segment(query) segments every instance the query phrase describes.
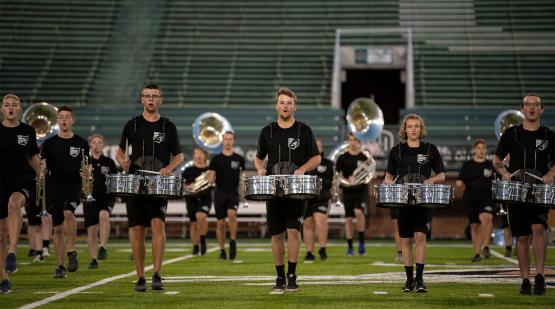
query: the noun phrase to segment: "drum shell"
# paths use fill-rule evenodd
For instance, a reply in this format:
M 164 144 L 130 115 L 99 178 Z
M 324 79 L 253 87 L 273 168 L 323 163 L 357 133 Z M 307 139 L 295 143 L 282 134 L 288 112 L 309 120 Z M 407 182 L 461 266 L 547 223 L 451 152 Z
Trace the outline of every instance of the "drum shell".
M 492 180 L 492 197 L 493 201 L 507 203 L 511 204 L 518 203 L 522 203 L 526 202 L 527 197 L 530 186 L 529 184 L 510 181 L 496 180 Z
M 321 181 L 319 177 L 315 175 L 284 175 L 277 178 L 281 181 L 281 185 L 283 192 L 283 196 L 288 198 L 295 199 L 311 199 L 319 197 L 321 189 Z
M 415 195 L 416 203 L 418 207 L 431 208 L 445 208 L 449 207 L 452 203 L 454 193 L 452 187 L 448 185 L 436 184 L 423 184 L 415 188 Z
M 129 174 L 106 174 L 106 187 L 107 193 L 117 196 L 132 196 L 137 195 L 141 193 L 141 185 L 143 181 L 143 177 L 139 175 Z
M 532 194 L 534 203 L 540 206 L 550 208 L 555 208 L 555 185 L 547 184 L 534 184 L 532 190 Z
M 402 184 L 382 184 L 374 186 L 374 192 L 377 206 L 384 208 L 397 208 L 404 207 L 408 204 L 409 198 L 409 187 Z
M 277 178 L 274 176 L 250 176 L 245 178 L 244 182 L 245 188 L 245 192 L 244 197 L 249 200 L 264 201 L 273 199 L 277 197 Z
M 146 193 L 151 196 L 164 198 L 171 199 L 178 199 L 182 197 L 182 181 L 181 177 L 175 176 L 165 176 L 158 175 L 154 176 L 144 176 L 145 181 Z

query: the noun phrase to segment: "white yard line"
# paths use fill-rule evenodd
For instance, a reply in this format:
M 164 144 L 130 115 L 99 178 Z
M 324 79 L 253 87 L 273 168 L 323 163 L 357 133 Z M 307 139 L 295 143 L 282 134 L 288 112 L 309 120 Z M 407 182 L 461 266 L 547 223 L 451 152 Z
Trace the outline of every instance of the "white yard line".
M 106 278 L 96 282 L 62 292 L 49 297 L 20 307 L 20 309 L 29 309 L 38 307 L 64 298 L 75 294 L 80 293 L 85 290 L 89 289 L 109 283 L 123 278 L 130 277 L 137 274 L 133 271 L 128 273 Z M 182 256 L 165 261 L 161 264 L 164 265 L 171 264 L 196 257 L 195 255 L 187 254 L 189 255 Z M 214 252 L 220 249 L 216 246 L 208 250 L 207 252 Z M 146 267 L 145 266 L 145 271 L 149 271 L 153 269 L 153 265 L 152 264 Z
M 502 254 L 494 250 L 490 250 L 490 253 L 494 256 L 500 259 L 502 259 L 509 262 L 510 263 L 517 265 L 518 265 L 518 261 L 517 260 L 512 258 L 513 257 L 506 257 Z

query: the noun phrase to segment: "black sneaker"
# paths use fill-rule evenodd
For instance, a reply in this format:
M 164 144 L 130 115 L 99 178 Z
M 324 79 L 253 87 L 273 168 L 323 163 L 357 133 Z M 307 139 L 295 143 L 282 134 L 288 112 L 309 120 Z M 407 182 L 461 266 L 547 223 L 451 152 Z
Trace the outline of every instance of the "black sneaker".
M 161 275 L 160 277 L 159 273 L 155 272 L 152 277 L 152 290 L 163 290 L 164 284 L 163 286 Z
M 77 255 L 76 251 L 72 251 L 67 253 L 68 259 L 68 271 L 71 272 L 76 272 L 78 269 L 78 264 Z
M 237 254 L 236 247 L 236 241 L 234 240 L 230 240 L 229 245 L 229 252 L 230 250 L 229 258 L 230 260 L 234 260 L 236 257 L 236 252 Z
M 296 291 L 299 289 L 297 283 L 297 276 L 294 274 L 289 274 L 287 277 L 287 291 Z
M 488 259 L 491 255 L 490 248 L 488 247 L 484 247 L 483 252 L 485 258 Z
M 5 279 L 0 282 L 0 292 L 3 293 L 7 293 L 11 292 L 11 285 L 7 278 Z
M 529 279 L 523 279 L 519 293 L 525 295 L 531 295 L 532 293 L 532 288 L 531 283 Z
M 192 254 L 195 255 L 199 255 L 199 247 L 198 245 L 194 245 L 193 248 Z
M 274 287 L 273 286 L 273 291 L 276 292 L 281 292 L 285 291 L 286 286 L 286 282 L 285 278 L 281 277 L 277 277 L 276 279 L 276 283 Z
M 36 251 L 33 249 L 29 249 L 27 256 L 28 257 L 34 257 L 36 255 Z
M 504 256 L 505 257 L 509 257 L 509 259 L 512 255 L 512 250 L 510 249 L 506 249 Z
M 481 256 L 478 254 L 477 254 L 472 258 L 472 262 L 480 262 L 481 260 Z
M 414 281 L 409 279 L 407 279 L 404 286 L 402 290 L 404 292 L 412 292 L 414 289 Z
M 88 269 L 97 269 L 98 267 L 98 263 L 96 259 L 92 259 L 88 266 Z
M 54 278 L 65 278 L 66 276 L 66 269 L 63 265 L 59 265 L 56 269 L 55 271 Z
M 8 273 L 13 273 L 17 272 L 17 259 L 15 253 L 9 253 L 6 258 L 6 260 L 5 271 Z
M 134 290 L 138 292 L 145 292 L 146 290 L 146 281 L 144 277 L 140 277 L 136 283 L 135 282 Z
M 423 280 L 421 279 L 417 279 L 415 282 L 415 291 L 418 293 L 427 293 L 428 291 L 426 286 L 425 285 Z
M 541 274 L 536 274 L 534 283 L 533 292 L 535 294 L 546 294 L 546 286 L 544 276 Z
M 226 250 L 221 250 L 220 252 L 219 259 L 222 260 L 227 260 L 227 255 L 225 251 Z
M 206 240 L 202 241 L 201 239 L 200 250 L 200 254 L 204 256 L 205 255 L 207 251 L 207 247 Z
M 106 260 L 107 258 L 107 251 L 104 247 L 100 247 L 97 254 L 98 260 Z
M 327 258 L 326 248 L 324 247 L 319 249 L 319 254 L 321 260 L 326 260 Z
M 307 253 L 304 259 L 306 261 L 313 261 L 315 260 L 315 256 L 310 252 L 307 252 Z

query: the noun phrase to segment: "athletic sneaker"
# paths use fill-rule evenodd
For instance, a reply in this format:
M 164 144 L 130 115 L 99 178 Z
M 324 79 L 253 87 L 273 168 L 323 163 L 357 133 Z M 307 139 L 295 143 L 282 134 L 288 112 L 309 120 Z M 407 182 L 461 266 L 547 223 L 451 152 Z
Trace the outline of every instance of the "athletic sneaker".
M 76 251 L 72 251 L 67 253 L 68 259 L 68 271 L 70 272 L 74 272 L 78 270 L 78 264 L 77 255 Z
M 365 243 L 363 242 L 359 242 L 359 246 L 358 253 L 360 255 L 364 255 L 366 251 L 365 248 Z
M 425 285 L 423 280 L 421 279 L 417 279 L 415 282 L 415 291 L 418 293 L 427 293 L 428 291 L 426 286 Z
M 236 241 L 234 240 L 230 240 L 229 244 L 229 248 L 230 252 L 229 257 L 230 260 L 234 260 L 236 257 L 236 252 L 237 254 L 236 247 Z
M 353 256 L 354 254 L 354 249 L 352 248 L 348 248 L 347 253 L 348 256 Z
M 511 249 L 506 249 L 504 256 L 505 257 L 509 257 L 509 259 L 512 255 Z
M 29 249 L 27 256 L 28 257 L 34 257 L 36 255 L 36 251 L 33 249 Z
M 98 267 L 98 263 L 96 259 L 92 259 L 88 266 L 88 269 L 97 269 Z
M 273 286 L 273 291 L 279 292 L 283 292 L 285 290 L 286 286 L 286 282 L 285 278 L 281 277 L 277 277 L 276 279 L 276 283 L 274 287 Z
M 192 254 L 195 255 L 199 255 L 199 247 L 198 245 L 194 245 L 193 248 Z
M 402 290 L 404 292 L 412 292 L 414 289 L 414 281 L 410 279 L 407 279 L 404 286 Z
M 98 260 L 106 260 L 107 258 L 107 251 L 104 247 L 100 247 L 97 254 Z
M 8 273 L 13 273 L 17 272 L 17 259 L 15 253 L 9 253 L 6 258 L 6 260 L 5 271 Z
M 534 283 L 533 292 L 535 294 L 546 294 L 546 286 L 544 276 L 541 274 L 536 274 Z
M 489 247 L 484 247 L 483 252 L 485 258 L 487 259 L 491 256 L 490 249 Z
M 477 254 L 472 258 L 472 262 L 480 262 L 481 260 L 481 256 L 478 254 Z
M 519 293 L 525 295 L 531 295 L 532 293 L 532 288 L 531 283 L 529 279 L 523 279 Z
M 227 255 L 225 251 L 226 250 L 221 250 L 220 252 L 219 259 L 222 260 L 227 260 Z
M 313 261 L 315 260 L 315 256 L 310 252 L 307 252 L 307 253 L 304 259 L 306 261 Z
M 207 251 L 207 246 L 205 238 L 203 242 L 203 240 L 201 240 L 200 247 L 200 251 L 201 255 L 205 255 Z
M 49 257 L 50 255 L 49 248 L 47 247 L 43 247 L 43 257 Z
M 326 248 L 324 247 L 319 249 L 319 255 L 321 260 L 326 260 L 327 258 Z
M 134 290 L 138 292 L 145 292 L 146 290 L 146 281 L 144 277 L 140 277 L 136 283 L 135 282 Z
M 395 257 L 394 262 L 402 262 L 403 260 L 403 258 L 402 253 L 397 253 Z
M 5 279 L 0 282 L 0 292 L 3 293 L 7 293 L 11 292 L 11 285 L 7 278 Z
M 40 251 L 35 251 L 38 252 L 35 256 L 33 260 L 34 263 L 43 263 L 44 261 L 44 259 Z
M 155 272 L 152 277 L 152 290 L 163 290 L 164 284 L 163 286 L 161 275 L 160 277 L 159 273 Z
M 290 291 L 296 291 L 298 290 L 297 279 L 296 281 L 297 277 L 295 274 L 289 274 L 287 277 L 287 290 Z
M 56 269 L 55 271 L 54 278 L 65 278 L 66 276 L 66 269 L 63 265 L 59 265 Z

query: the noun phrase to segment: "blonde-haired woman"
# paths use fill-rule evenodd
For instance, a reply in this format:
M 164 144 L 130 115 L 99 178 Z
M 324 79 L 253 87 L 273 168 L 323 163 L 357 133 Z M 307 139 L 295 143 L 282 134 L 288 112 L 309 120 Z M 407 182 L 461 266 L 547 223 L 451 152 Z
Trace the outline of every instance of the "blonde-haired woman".
M 440 154 L 436 146 L 422 140 L 427 134 L 424 120 L 419 115 L 411 114 L 405 116 L 399 129 L 399 137 L 401 141 L 389 151 L 388 163 L 384 180 L 384 184 L 400 183 L 415 183 L 432 184 L 445 181 L 445 171 Z M 428 292 L 423 280 L 423 274 L 426 252 L 426 239 L 430 236 L 431 228 L 432 210 L 427 208 L 408 207 L 399 209 L 398 222 L 399 234 L 402 239 L 402 253 L 407 279 L 403 291 L 408 292 L 414 291 L 419 292 Z M 416 262 L 416 278 L 413 274 L 413 262 Z M 413 241 L 416 246 L 416 254 L 413 258 Z

